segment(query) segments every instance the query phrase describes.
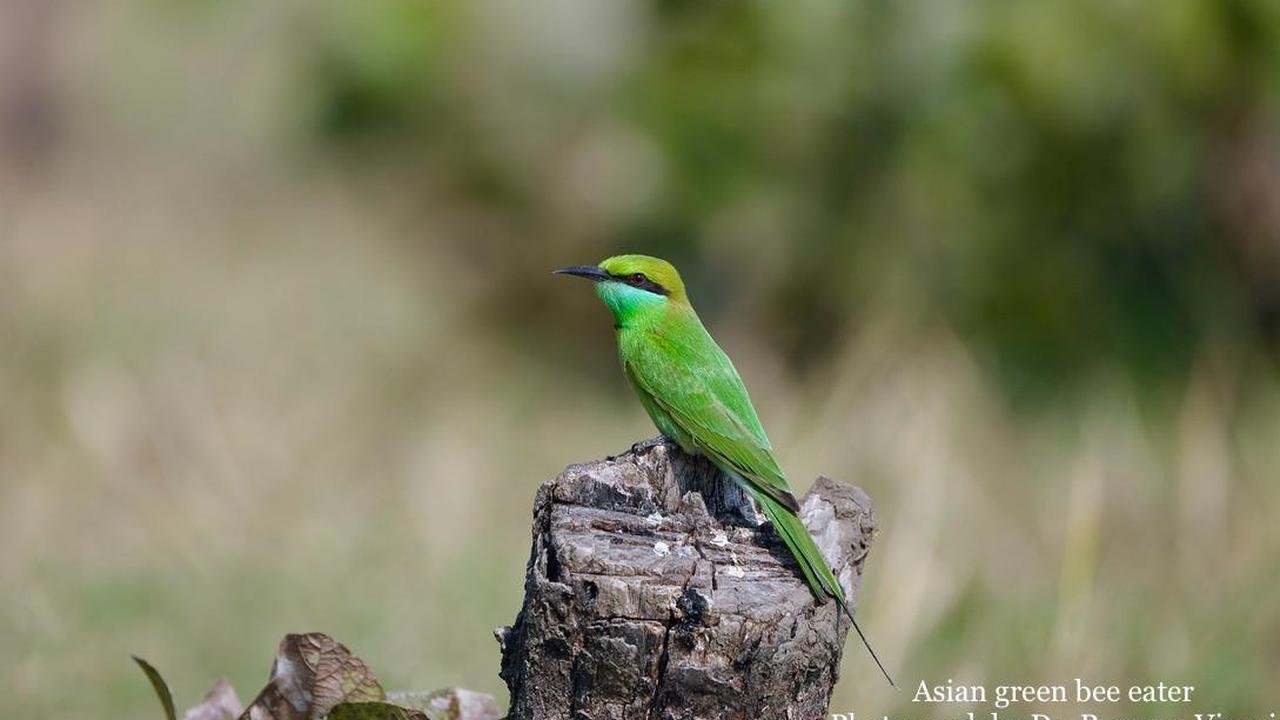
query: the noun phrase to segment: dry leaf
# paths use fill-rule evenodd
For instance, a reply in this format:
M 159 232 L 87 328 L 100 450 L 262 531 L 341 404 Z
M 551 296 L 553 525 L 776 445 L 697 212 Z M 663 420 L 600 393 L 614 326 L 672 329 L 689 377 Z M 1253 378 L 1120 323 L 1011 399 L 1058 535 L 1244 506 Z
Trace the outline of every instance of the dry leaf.
M 225 677 L 215 682 L 206 693 L 201 703 L 187 710 L 183 716 L 183 720 L 235 720 L 243 712 L 243 707 L 233 687 Z
M 385 693 L 364 662 L 352 655 L 348 649 L 328 636 L 320 633 L 289 634 L 280 642 L 269 683 L 241 716 L 241 720 L 318 720 L 324 717 L 339 703 L 383 701 Z
M 398 705 L 425 712 L 427 720 L 500 720 L 502 714 L 494 698 L 490 695 L 459 688 L 450 688 L 442 690 L 427 692 L 402 692 L 389 694 L 388 700 Z

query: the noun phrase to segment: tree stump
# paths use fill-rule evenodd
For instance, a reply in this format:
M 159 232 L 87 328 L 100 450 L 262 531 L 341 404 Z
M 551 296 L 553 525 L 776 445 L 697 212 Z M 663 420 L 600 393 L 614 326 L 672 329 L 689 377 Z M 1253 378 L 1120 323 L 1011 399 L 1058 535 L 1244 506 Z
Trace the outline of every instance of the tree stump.
M 624 455 L 572 466 L 539 488 L 534 505 L 533 540 L 522 607 L 513 625 L 495 631 L 502 648 L 502 676 L 511 691 L 511 720 L 814 720 L 825 718 L 849 625 L 834 602 L 817 603 L 785 547 L 745 494 L 702 457 L 690 457 L 669 441 L 657 439 L 638 444 Z M 851 607 L 856 605 L 861 569 L 876 529 L 870 500 L 860 489 L 823 477 L 801 501 L 803 519 L 844 586 Z

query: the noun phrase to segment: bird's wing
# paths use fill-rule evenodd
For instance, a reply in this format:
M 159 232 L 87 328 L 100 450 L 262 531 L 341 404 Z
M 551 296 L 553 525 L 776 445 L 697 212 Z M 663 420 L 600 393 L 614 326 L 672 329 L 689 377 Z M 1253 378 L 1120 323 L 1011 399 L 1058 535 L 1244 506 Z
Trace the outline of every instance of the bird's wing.
M 728 358 L 699 325 L 695 333 L 647 333 L 638 341 L 629 343 L 623 355 L 624 369 L 636 387 L 667 413 L 676 424 L 693 438 L 699 450 L 722 467 L 733 470 L 754 487 L 793 511 L 798 510 L 798 504 L 774 456 L 739 375 Z

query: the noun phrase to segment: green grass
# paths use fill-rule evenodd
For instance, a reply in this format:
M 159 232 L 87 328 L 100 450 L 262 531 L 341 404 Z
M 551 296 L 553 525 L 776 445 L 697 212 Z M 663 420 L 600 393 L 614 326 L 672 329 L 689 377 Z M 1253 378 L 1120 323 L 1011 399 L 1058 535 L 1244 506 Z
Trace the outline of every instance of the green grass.
M 537 484 L 570 462 L 611 453 L 653 431 L 613 376 L 608 347 L 577 362 L 605 367 L 598 381 L 473 327 L 467 330 L 390 262 L 345 249 L 317 269 L 314 248 L 300 245 L 275 252 L 273 290 L 256 281 L 267 270 L 187 264 L 175 253 L 163 288 L 119 288 L 135 260 L 120 255 L 106 273 L 90 273 L 67 299 L 40 300 L 56 319 L 7 327 L 24 347 L 51 354 L 57 371 L 37 373 L 17 359 L 2 370 L 27 403 L 2 409 L 7 436 L 0 513 L 2 715 L 74 718 L 155 715 L 155 699 L 128 654 L 149 658 L 172 684 L 180 705 L 192 703 L 215 677 L 228 675 L 245 701 L 264 683 L 276 642 L 285 632 L 319 630 L 337 637 L 366 659 L 390 689 L 459 685 L 503 695 L 492 628 L 515 618 L 527 552 L 530 502 Z M 1265 701 L 1277 659 L 1280 534 L 1268 520 L 1280 499 L 1271 477 L 1277 463 L 1274 387 L 1261 387 L 1239 408 L 1223 407 L 1214 377 L 1200 375 L 1170 417 L 1145 418 L 1123 386 L 1102 384 L 1079 405 L 1020 416 L 1006 411 L 962 346 L 949 337 L 890 334 L 855 339 L 809 388 L 769 371 L 767 350 L 751 339 L 727 340 L 749 382 L 784 463 L 800 488 L 820 472 L 861 483 L 877 502 L 882 530 L 870 560 L 859 616 L 902 683 L 1061 683 L 1078 676 L 1100 684 L 1189 683 L 1214 711 L 1256 711 Z M 833 707 L 875 712 L 912 709 L 909 692 L 890 695 L 861 651 L 851 643 Z M 565 327 L 565 336 L 608 333 L 602 312 Z M 227 305 L 177 288 L 215 286 L 237 299 Z M 378 291 L 334 299 L 329 288 L 374 281 Z M 150 330 L 140 339 L 117 318 L 139 311 Z M 137 310 L 152 291 L 172 294 L 164 310 Z M 275 292 L 293 297 L 287 321 L 272 317 Z M 371 324 L 354 305 L 373 303 Z

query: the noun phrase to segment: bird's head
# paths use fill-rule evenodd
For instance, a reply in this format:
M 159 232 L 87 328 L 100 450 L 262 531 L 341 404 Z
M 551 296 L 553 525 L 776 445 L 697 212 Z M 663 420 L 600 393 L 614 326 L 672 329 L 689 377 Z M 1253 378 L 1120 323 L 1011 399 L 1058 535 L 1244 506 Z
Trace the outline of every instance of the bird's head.
M 630 254 L 610 257 L 596 266 L 575 266 L 558 269 L 555 273 L 579 276 L 595 282 L 597 294 L 613 312 L 617 320 L 622 324 L 639 313 L 676 304 L 689 305 L 683 283 L 675 267 L 665 260 L 650 256 Z

